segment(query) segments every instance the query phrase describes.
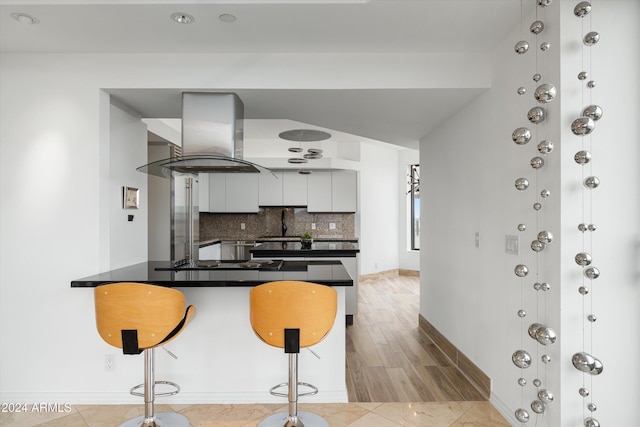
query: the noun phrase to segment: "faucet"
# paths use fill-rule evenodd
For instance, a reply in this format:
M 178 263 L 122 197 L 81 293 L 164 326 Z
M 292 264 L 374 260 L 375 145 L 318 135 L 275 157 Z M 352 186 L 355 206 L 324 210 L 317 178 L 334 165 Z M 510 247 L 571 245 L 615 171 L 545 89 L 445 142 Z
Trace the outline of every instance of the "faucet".
M 281 224 L 282 236 L 284 237 L 286 233 L 287 229 L 287 227 L 285 221 L 285 209 L 283 209 L 281 213 Z

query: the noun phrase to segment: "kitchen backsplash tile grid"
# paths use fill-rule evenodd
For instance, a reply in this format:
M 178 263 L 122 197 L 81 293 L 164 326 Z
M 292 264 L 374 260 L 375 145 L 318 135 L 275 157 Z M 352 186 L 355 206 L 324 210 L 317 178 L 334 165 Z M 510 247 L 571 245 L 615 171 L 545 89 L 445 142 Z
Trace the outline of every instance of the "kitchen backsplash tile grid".
M 297 237 L 308 231 L 316 238 L 355 239 L 355 214 L 351 213 L 344 214 L 334 213 L 323 214 L 317 213 L 310 213 L 304 208 L 292 208 L 270 207 L 268 208 L 261 208 L 259 214 L 226 214 L 201 212 L 199 216 L 200 220 L 200 240 L 205 241 L 215 239 L 227 239 L 250 240 L 267 236 L 282 236 L 282 230 L 281 221 L 283 209 L 285 213 L 285 223 L 287 227 L 286 237 Z M 316 228 L 311 228 L 315 222 Z M 245 228 L 241 229 L 243 222 Z M 332 223 L 336 228 L 331 228 Z

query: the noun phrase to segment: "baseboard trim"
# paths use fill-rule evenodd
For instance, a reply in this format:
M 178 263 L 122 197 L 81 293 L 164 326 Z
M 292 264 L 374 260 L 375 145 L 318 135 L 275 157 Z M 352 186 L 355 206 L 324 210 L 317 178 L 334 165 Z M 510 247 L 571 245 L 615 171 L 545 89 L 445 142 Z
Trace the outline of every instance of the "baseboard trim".
M 420 272 L 416 270 L 400 269 L 391 269 L 393 270 L 388 270 L 380 272 L 363 275 L 358 276 L 359 281 L 368 280 L 376 280 L 381 279 L 387 277 L 406 276 L 419 277 Z
M 419 313 L 419 327 L 450 360 L 454 365 L 478 390 L 484 397 L 490 400 L 491 392 L 491 379 L 465 355 L 458 349 L 426 319 Z

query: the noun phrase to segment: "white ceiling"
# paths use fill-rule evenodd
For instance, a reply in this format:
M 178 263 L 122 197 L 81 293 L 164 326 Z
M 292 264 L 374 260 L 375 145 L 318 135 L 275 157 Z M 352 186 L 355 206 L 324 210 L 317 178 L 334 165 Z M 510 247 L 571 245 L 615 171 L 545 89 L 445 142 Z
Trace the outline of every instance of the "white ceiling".
M 513 0 L 330 0 L 321 1 L 303 0 L 227 0 L 154 1 L 96 0 L 0 0 L 0 52 L 61 53 L 397 53 L 486 53 L 519 22 L 521 2 Z M 403 146 L 416 148 L 419 139 L 452 114 L 481 93 L 479 89 L 453 89 L 269 90 L 257 88 L 236 90 L 245 105 L 245 117 L 249 119 L 287 119 Z M 180 90 L 123 90 L 114 92 L 115 96 L 147 117 L 180 117 Z M 195 23 L 182 26 L 169 19 L 170 14 L 178 11 L 194 15 Z M 10 16 L 15 12 L 29 13 L 40 21 L 37 25 L 22 25 Z M 221 22 L 217 17 L 225 12 L 237 16 L 235 23 Z

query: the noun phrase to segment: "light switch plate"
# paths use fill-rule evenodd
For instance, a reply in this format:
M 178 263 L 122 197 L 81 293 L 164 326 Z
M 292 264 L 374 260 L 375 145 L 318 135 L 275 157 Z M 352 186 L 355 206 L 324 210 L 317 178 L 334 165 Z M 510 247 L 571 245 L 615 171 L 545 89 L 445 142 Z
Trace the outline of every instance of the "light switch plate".
M 509 254 L 516 254 L 516 256 L 519 252 L 519 238 L 518 236 L 510 235 L 505 235 L 505 252 Z

